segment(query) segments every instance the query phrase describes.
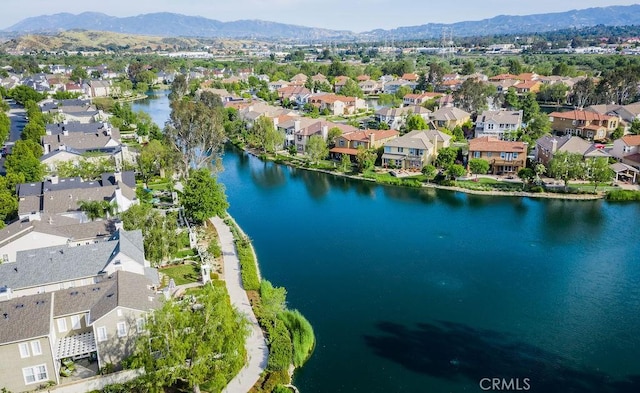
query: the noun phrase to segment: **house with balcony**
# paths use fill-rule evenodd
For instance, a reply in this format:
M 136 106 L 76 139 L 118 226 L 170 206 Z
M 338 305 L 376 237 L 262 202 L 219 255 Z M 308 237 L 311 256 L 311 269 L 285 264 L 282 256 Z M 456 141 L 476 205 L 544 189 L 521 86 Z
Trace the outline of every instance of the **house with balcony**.
M 475 135 L 476 138 L 486 136 L 495 137 L 502 140 L 509 139 L 510 135 L 522 127 L 523 111 L 493 110 L 485 110 L 476 118 Z
M 516 174 L 518 171 L 526 166 L 527 147 L 525 143 L 517 141 L 507 141 L 501 140 L 495 137 L 483 136 L 485 137 L 475 138 L 469 141 L 469 159 L 482 159 L 488 162 L 490 166 L 489 170 L 493 175 Z
M 452 137 L 437 130 L 414 130 L 400 137 L 394 139 L 384 144 L 384 152 L 382 158 L 382 165 L 385 167 L 393 167 L 407 170 L 420 171 L 424 166 L 434 162 L 438 152 L 441 148 L 450 146 Z
M 331 158 L 335 159 L 339 159 L 345 154 L 349 156 L 353 159 L 357 156 L 358 148 L 362 147 L 366 149 L 376 149 L 384 145 L 399 136 L 399 132 L 395 130 L 377 130 L 365 129 L 346 133 L 336 138 L 335 145 L 330 151 Z
M 314 119 L 315 121 L 308 125 L 303 127 L 301 121 L 300 128 L 294 133 L 296 150 L 300 153 L 306 153 L 306 146 L 310 138 L 315 135 L 319 135 L 326 140 L 330 129 L 335 128 L 340 129 L 343 134 L 359 130 L 351 125 L 330 122 L 322 120 Z
M 133 353 L 137 337 L 145 333 L 145 323 L 147 314 L 161 305 L 151 283 L 145 276 L 123 271 L 117 271 L 103 277 L 100 282 L 82 287 L 76 287 L 18 297 L 0 302 L 0 355 L 4 361 L 0 371 L 0 387 L 13 391 L 32 391 L 50 382 L 58 385 L 75 372 L 74 362 L 85 361 L 84 371 L 94 375 L 107 364 L 113 364 L 117 370 L 122 361 Z
M 552 122 L 551 126 L 554 131 L 559 134 L 568 134 L 596 141 L 605 140 L 617 128 L 620 123 L 620 118 L 616 116 L 604 115 L 597 113 L 584 110 L 574 110 L 566 112 L 554 112 L 549 115 Z

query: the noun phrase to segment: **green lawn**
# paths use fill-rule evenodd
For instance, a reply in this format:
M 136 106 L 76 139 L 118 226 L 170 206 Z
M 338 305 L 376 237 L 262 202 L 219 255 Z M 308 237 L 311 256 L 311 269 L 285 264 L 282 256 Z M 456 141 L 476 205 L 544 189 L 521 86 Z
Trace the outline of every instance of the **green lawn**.
M 186 264 L 173 266 L 161 269 L 160 268 L 160 272 L 174 279 L 176 285 L 180 285 L 197 282 L 199 281 L 201 277 L 199 269 L 197 265 L 190 263 Z

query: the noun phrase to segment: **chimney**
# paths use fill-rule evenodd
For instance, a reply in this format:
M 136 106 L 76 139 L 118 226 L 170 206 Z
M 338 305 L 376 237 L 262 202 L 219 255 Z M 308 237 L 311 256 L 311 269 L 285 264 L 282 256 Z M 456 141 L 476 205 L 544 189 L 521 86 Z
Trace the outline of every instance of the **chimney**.
M 553 154 L 554 153 L 557 151 L 557 146 L 558 142 L 557 139 L 553 138 L 551 142 L 552 146 L 551 150 Z
M 50 180 L 52 184 L 58 184 L 59 179 L 60 178 L 56 175 L 50 177 Z
M 114 177 L 117 184 L 121 183 L 122 181 L 122 172 L 118 171 L 116 172 L 114 172 Z
M 301 126 L 301 121 L 299 120 L 295 120 L 294 123 L 294 132 L 296 132 L 300 130 Z
M 321 132 L 323 138 L 325 141 L 328 137 L 328 125 L 322 125 Z
M 375 139 L 375 135 L 373 131 L 369 133 L 369 144 L 370 142 L 369 148 L 373 148 L 374 147 Z

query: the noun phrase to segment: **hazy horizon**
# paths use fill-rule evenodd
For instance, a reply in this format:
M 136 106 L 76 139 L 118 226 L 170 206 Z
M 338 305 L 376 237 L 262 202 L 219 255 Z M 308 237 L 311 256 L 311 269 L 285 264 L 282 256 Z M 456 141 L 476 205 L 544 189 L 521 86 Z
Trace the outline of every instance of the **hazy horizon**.
M 450 23 L 485 19 L 500 15 L 524 15 L 548 13 L 607 6 L 639 4 L 637 0 L 568 0 L 564 2 L 541 0 L 534 2 L 516 2 L 504 0 L 487 0 L 480 2 L 466 0 L 432 3 L 428 2 L 406 5 L 389 0 L 354 0 L 347 2 L 340 0 L 237 0 L 230 2 L 199 0 L 185 0 L 180 2 L 171 0 L 139 0 L 135 2 L 120 0 L 112 0 L 107 3 L 94 3 L 78 4 L 77 0 L 23 0 L 18 7 L 4 7 L 3 12 L 0 16 L 0 29 L 6 29 L 27 18 L 62 13 L 79 14 L 85 12 L 100 12 L 111 16 L 126 17 L 158 12 L 169 12 L 215 19 L 225 22 L 246 19 L 253 19 L 313 27 L 359 32 L 377 29 L 387 29 L 431 23 Z

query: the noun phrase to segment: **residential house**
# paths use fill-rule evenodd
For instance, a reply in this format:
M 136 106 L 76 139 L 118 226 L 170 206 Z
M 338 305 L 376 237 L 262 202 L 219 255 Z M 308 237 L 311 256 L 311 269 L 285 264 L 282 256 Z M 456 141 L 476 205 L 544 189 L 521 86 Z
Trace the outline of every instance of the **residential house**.
M 356 77 L 356 81 L 358 82 L 362 82 L 367 81 L 371 79 L 369 75 L 361 74 Z
M 383 90 L 384 94 L 395 94 L 401 87 L 406 86 L 413 90 L 414 90 L 417 85 L 416 82 L 407 81 L 402 79 L 397 79 L 384 83 Z
M 449 129 L 453 129 L 457 126 L 461 126 L 467 122 L 471 120 L 471 115 L 465 111 L 455 107 L 442 107 L 437 110 L 433 112 L 432 117 L 434 124 L 438 127 L 444 127 Z
M 530 80 L 532 81 L 526 81 L 520 82 L 516 84 L 513 86 L 516 90 L 516 94 L 522 95 L 530 93 L 536 93 L 540 91 L 542 84 L 540 81 L 534 80 Z
M 318 122 L 318 119 L 316 119 L 305 117 L 293 117 L 286 121 L 282 121 L 278 122 L 277 126 L 278 130 L 284 134 L 285 138 L 283 145 L 285 149 L 286 148 L 292 145 L 296 145 L 296 133 L 302 129 L 308 127 L 312 124 Z M 301 136 L 300 142 L 302 142 L 302 138 Z
M 104 173 L 99 181 L 83 181 L 80 177 L 64 178 L 58 178 L 54 176 L 44 182 L 26 183 L 17 185 L 18 207 L 18 213 L 20 220 L 32 220 L 44 217 L 52 217 L 54 221 L 59 216 L 72 218 L 80 222 L 85 222 L 89 221 L 84 213 L 79 210 L 81 201 L 107 201 L 116 205 L 119 212 L 125 211 L 132 205 L 138 203 L 135 191 L 136 187 L 135 178 L 133 171 L 124 171 L 126 172 Z
M 357 128 L 344 124 L 334 123 L 321 120 L 317 120 L 305 127 L 301 127 L 294 133 L 296 149 L 300 153 L 306 152 L 306 146 L 310 138 L 315 135 L 321 135 L 326 141 L 330 129 L 335 127 L 340 129 L 343 134 L 359 130 Z
M 334 80 L 334 92 L 337 93 L 343 88 L 350 79 L 349 77 L 345 76 L 337 76 Z
M 92 98 L 101 97 L 105 97 L 110 95 L 112 91 L 111 83 L 107 80 L 90 80 L 83 84 L 84 93 Z
M 423 92 L 425 93 L 416 94 L 412 93 L 406 94 L 403 98 L 403 106 L 414 105 L 421 105 L 430 100 L 442 97 L 443 95 L 442 93 L 432 92 Z
M 65 245 L 74 246 L 93 243 L 106 240 L 110 237 L 115 230 L 115 223 L 111 220 L 103 220 L 80 223 L 77 220 L 60 216 L 55 217 L 47 216 L 39 220 L 23 221 L 17 221 L 6 226 L 0 230 L 0 263 L 15 262 L 17 252 L 38 248 L 53 246 L 61 246 Z
M 549 115 L 552 122 L 552 128 L 555 132 L 574 135 L 589 139 L 597 140 L 604 140 L 617 128 L 620 123 L 620 118 L 616 116 L 603 115 L 585 110 L 575 110 L 566 112 L 554 112 Z
M 406 122 L 407 117 L 411 114 L 416 114 L 421 116 L 426 122 L 430 121 L 432 115 L 431 111 L 421 106 L 406 106 L 399 108 L 384 107 L 375 112 L 375 120 L 380 123 L 385 123 L 392 129 L 398 129 L 403 126 Z
M 307 75 L 300 73 L 298 73 L 291 78 L 290 81 L 293 86 L 304 86 L 306 83 L 308 79 Z
M 31 391 L 51 381 L 58 385 L 62 380 L 61 374 L 66 373 L 65 365 L 78 359 L 87 358 L 97 362 L 98 369 L 110 364 L 119 368 L 122 361 L 133 353 L 136 338 L 144 332 L 147 312 L 160 307 L 160 302 L 153 289 L 153 284 L 143 276 L 121 270 L 105 276 L 100 282 L 80 288 L 72 288 L 20 297 L 0 302 L 0 355 L 4 361 L 0 371 L 0 386 L 11 391 Z
M 319 73 L 311 77 L 311 79 L 315 84 L 315 82 L 322 83 L 329 83 L 328 79 L 322 74 Z
M 417 82 L 418 78 L 419 80 L 419 75 L 415 73 L 404 73 L 401 78 L 401 79 L 412 82 Z
M 434 162 L 438 151 L 444 147 L 449 147 L 452 137 L 437 130 L 414 130 L 398 138 L 396 138 L 384 144 L 384 152 L 382 158 L 382 165 L 386 167 L 394 167 L 403 169 L 420 171 L 424 166 Z
M 596 105 L 589 106 L 584 110 L 604 115 L 615 116 L 619 117 L 622 121 L 627 127 L 635 120 L 640 118 L 640 102 L 625 105 L 608 104 Z
M 281 88 L 277 90 L 278 95 L 280 100 L 288 100 L 292 102 L 300 102 L 300 97 L 309 95 L 312 92 L 307 88 L 303 85 L 293 85 Z
M 568 134 L 562 136 L 546 135 L 540 138 L 536 141 L 535 156 L 537 162 L 548 165 L 556 152 L 565 152 L 579 154 L 585 159 L 592 158 L 608 158 L 612 156 L 603 149 L 596 145 L 579 137 Z
M 621 138 L 614 141 L 613 144 L 613 148 L 611 151 L 611 155 L 623 163 L 640 169 L 640 135 L 626 135 Z
M 367 110 L 366 102 L 362 99 L 355 97 L 350 97 L 332 94 L 322 94 L 309 97 L 308 102 L 313 105 L 317 106 L 321 111 L 326 110 L 333 115 L 346 115 L 353 114 L 360 110 Z
M 274 92 L 281 88 L 289 86 L 290 83 L 286 81 L 282 80 L 278 80 L 278 81 L 269 82 L 268 85 L 268 87 L 269 91 Z
M 335 145 L 330 151 L 331 158 L 340 159 L 342 155 L 346 154 L 353 158 L 357 156 L 358 148 L 361 146 L 367 149 L 376 149 L 399 136 L 399 132 L 395 130 L 376 130 L 367 129 L 363 130 L 346 133 L 336 138 Z
M 359 87 L 365 95 L 375 95 L 381 93 L 383 87 L 381 83 L 380 82 L 368 79 L 363 81 L 358 82 Z
M 514 174 L 526 166 L 527 147 L 525 143 L 517 141 L 504 141 L 494 137 L 485 136 L 485 137 L 476 138 L 469 141 L 469 160 L 474 158 L 486 160 L 490 166 L 489 170 L 493 175 Z
M 521 128 L 522 126 L 523 111 L 491 110 L 486 110 L 476 119 L 475 134 L 475 138 L 487 136 L 491 136 L 500 139 L 511 139 L 511 134 Z
M 110 275 L 117 271 L 125 271 L 148 277 L 156 284 L 159 282 L 157 270 L 150 267 L 149 262 L 145 260 L 142 234 L 141 230 L 127 231 L 120 229 L 111 236 L 108 241 L 99 241 L 86 245 L 73 246 L 68 244 L 24 250 L 16 252 L 16 261 L 0 264 L 0 300 L 46 292 L 51 292 L 56 290 L 93 284 L 101 281 L 105 275 Z

